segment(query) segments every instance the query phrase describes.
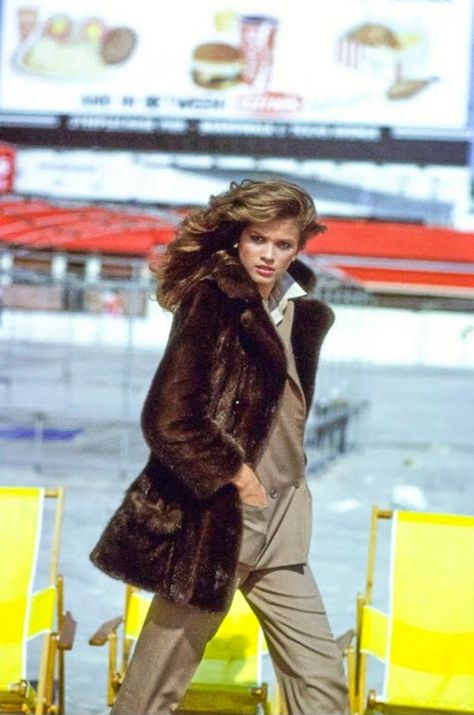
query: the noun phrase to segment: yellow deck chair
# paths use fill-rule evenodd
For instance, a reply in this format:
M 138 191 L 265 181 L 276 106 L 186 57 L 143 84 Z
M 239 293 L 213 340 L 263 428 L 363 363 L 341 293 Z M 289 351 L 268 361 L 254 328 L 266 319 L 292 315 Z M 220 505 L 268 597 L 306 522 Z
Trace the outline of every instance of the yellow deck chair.
M 181 703 L 177 713 L 238 713 L 242 715 L 261 712 L 269 714 L 279 712 L 278 689 L 263 635 L 259 623 L 241 593 L 237 590 L 230 609 L 216 634 L 207 645 L 203 658 Z M 107 697 L 108 704 L 112 705 L 123 680 L 133 647 L 138 637 L 150 605 L 151 597 L 128 585 L 126 589 L 124 618 L 118 617 L 104 623 L 88 642 L 92 645 L 102 645 L 109 642 L 109 659 Z M 123 622 L 123 632 L 120 663 L 117 667 L 118 636 L 117 629 Z
M 474 517 L 470 516 L 381 510 L 373 507 L 365 596 L 359 594 L 357 608 L 356 642 L 348 652 L 348 670 L 351 712 L 361 714 L 376 712 L 389 713 L 474 713 Z M 381 519 L 392 519 L 389 596 L 389 613 L 385 614 L 372 605 L 375 572 L 377 531 Z M 381 694 L 374 689 L 367 690 L 369 655 L 382 662 L 384 680 Z
M 72 648 L 75 625 L 70 613 L 63 613 L 63 578 L 57 573 L 60 535 L 64 494 L 62 488 L 57 489 L 0 487 L 0 550 L 1 558 L 0 581 L 0 712 L 49 713 L 64 714 L 64 651 Z M 49 581 L 46 587 L 34 593 L 33 588 L 39 553 L 48 535 L 49 538 Z M 43 634 L 40 662 L 33 679 L 29 680 L 28 645 L 29 639 Z M 43 529 L 44 498 L 55 498 L 54 521 L 50 534 L 46 535 L 47 527 Z

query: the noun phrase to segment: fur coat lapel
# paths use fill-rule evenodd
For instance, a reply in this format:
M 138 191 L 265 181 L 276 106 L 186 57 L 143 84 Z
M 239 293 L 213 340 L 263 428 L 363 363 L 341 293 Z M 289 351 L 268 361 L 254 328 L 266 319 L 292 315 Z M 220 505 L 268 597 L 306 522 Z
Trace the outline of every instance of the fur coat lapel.
M 272 321 L 254 284 L 240 263 L 234 262 L 231 263 L 218 263 L 210 273 L 210 280 L 214 281 L 224 296 L 235 302 L 240 313 L 240 325 L 245 334 L 245 339 L 252 342 L 251 347 L 246 343 L 251 355 L 271 367 L 281 383 L 286 373 L 286 361 L 284 349 L 278 334 L 274 329 Z
M 211 270 L 211 275 L 223 293 L 232 299 L 245 301 L 249 307 L 243 311 L 241 319 L 243 327 L 248 330 L 255 340 L 257 346 L 268 347 L 267 357 L 279 372 L 286 369 L 283 364 L 285 360 L 284 349 L 258 293 L 254 283 L 250 280 L 239 262 L 233 263 L 219 263 Z M 324 338 L 334 321 L 334 314 L 327 306 L 318 300 L 306 298 L 295 299 L 295 316 L 292 333 L 292 344 L 299 377 L 305 396 L 308 414 L 314 397 L 315 377 L 319 355 Z M 290 267 L 288 272 L 292 277 L 307 293 L 311 293 L 316 285 L 316 277 L 312 270 L 301 260 L 296 260 Z

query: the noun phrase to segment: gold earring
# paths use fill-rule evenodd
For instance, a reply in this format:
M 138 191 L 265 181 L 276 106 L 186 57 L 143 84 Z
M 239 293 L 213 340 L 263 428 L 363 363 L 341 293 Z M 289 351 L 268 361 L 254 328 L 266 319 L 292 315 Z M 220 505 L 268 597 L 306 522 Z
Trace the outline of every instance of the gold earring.
M 235 249 L 238 248 L 238 244 L 239 246 L 238 242 L 235 242 L 233 245 L 234 250 Z

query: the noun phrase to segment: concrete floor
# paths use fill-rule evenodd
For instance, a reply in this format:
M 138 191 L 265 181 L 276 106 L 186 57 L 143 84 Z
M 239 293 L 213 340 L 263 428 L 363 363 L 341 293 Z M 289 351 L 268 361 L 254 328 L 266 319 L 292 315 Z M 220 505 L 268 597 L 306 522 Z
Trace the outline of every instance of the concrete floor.
M 138 427 L 139 409 L 158 357 L 149 351 L 140 351 L 128 356 L 117 350 L 95 350 L 38 344 L 0 343 L 0 428 L 34 424 L 83 430 L 69 442 L 48 442 L 41 446 L 33 441 L 0 439 L 0 476 L 1 484 L 66 486 L 65 513 L 60 567 L 65 576 L 66 604 L 78 621 L 75 649 L 67 655 L 67 699 L 69 715 L 97 715 L 105 711 L 106 652 L 88 646 L 87 639 L 101 622 L 122 612 L 123 586 L 99 573 L 89 562 L 88 554 L 131 479 L 138 472 L 147 454 Z M 319 376 L 318 395 L 342 373 L 346 384 L 370 400 L 370 408 L 352 435 L 352 450 L 316 471 L 317 454 L 309 448 L 308 478 L 313 496 L 314 526 L 310 560 L 320 585 L 335 635 L 353 626 L 356 593 L 364 586 L 369 521 L 371 505 L 472 514 L 474 501 L 474 372 L 460 370 L 323 364 Z M 382 588 L 379 598 L 382 606 L 386 595 Z

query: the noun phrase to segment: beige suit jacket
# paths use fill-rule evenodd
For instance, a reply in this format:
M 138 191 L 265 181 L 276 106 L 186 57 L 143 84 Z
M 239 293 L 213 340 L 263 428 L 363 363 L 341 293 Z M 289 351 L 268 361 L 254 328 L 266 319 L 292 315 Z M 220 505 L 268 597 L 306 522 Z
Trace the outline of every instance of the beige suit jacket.
M 268 507 L 244 506 L 244 530 L 239 562 L 255 568 L 263 568 L 306 563 L 311 535 L 312 519 L 311 496 L 305 477 L 305 458 L 303 445 L 305 420 L 305 399 L 299 380 L 291 348 L 291 331 L 295 305 L 290 299 L 285 309 L 283 319 L 277 327 L 287 352 L 288 375 L 281 404 L 265 451 L 255 470 L 267 493 Z

